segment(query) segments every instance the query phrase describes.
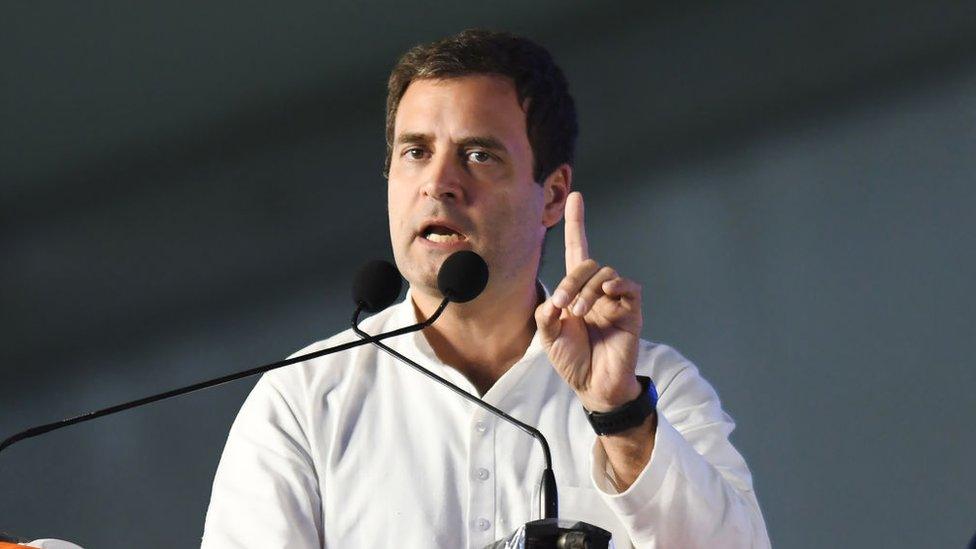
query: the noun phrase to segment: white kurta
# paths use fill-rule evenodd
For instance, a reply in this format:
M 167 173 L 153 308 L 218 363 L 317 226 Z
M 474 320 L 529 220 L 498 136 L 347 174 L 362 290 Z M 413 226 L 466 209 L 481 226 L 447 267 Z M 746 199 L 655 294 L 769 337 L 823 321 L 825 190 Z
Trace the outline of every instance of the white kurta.
M 207 549 L 252 548 L 482 548 L 537 516 L 539 483 L 544 465 L 542 451 L 534 439 L 399 362 L 373 346 L 365 346 L 272 371 L 262 377 L 244 403 L 232 427 L 215 478 L 201 546 Z M 657 434 L 651 461 L 628 491 L 618 494 L 609 480 L 605 455 L 575 394 L 550 365 L 537 334 L 524 355 L 482 398 L 542 432 L 551 446 L 561 517 L 586 521 L 611 531 L 617 548 L 769 547 L 769 542 L 746 462 L 727 439 L 735 424 L 722 410 L 717 395 L 692 364 L 668 346 L 641 341 L 637 372 L 652 377 L 659 393 Z M 475 395 L 477 390 L 462 374 L 440 362 L 420 332 L 385 340 L 388 345 Z M 409 295 L 406 300 L 364 321 L 363 330 L 375 334 L 416 323 Z M 358 337 L 348 331 L 300 351 L 306 353 Z

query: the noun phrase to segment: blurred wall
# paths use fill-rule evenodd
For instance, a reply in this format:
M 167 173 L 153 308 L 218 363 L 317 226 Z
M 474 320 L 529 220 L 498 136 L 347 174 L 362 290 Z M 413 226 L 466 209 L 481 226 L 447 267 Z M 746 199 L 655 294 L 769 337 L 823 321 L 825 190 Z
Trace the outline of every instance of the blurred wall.
M 364 259 L 389 256 L 382 166 L 384 78 L 404 48 L 472 26 L 510 29 L 548 45 L 568 74 L 580 110 L 581 132 L 576 182 L 587 197 L 591 252 L 645 285 L 646 338 L 671 343 L 698 364 L 739 426 L 732 438 L 748 460 L 775 547 L 962 547 L 976 529 L 973 369 L 976 181 L 976 11 L 972 4 L 855 1 L 842 4 L 762 2 L 619 4 L 501 2 L 486 6 L 444 4 L 421 9 L 390 2 L 266 6 L 216 2 L 200 5 L 55 2 L 7 5 L 0 26 L 0 253 L 0 381 L 0 434 L 277 359 L 346 326 L 349 278 Z M 73 540 L 89 548 L 195 546 L 201 533 L 211 482 L 229 425 L 254 380 L 247 380 L 24 442 L 0 454 L 0 530 Z M 553 285 L 562 275 L 561 232 L 549 238 L 543 279 Z

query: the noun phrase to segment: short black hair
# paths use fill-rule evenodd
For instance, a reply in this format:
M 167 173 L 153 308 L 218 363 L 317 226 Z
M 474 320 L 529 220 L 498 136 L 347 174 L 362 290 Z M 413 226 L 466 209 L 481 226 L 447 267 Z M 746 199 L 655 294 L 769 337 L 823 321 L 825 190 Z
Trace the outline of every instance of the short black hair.
M 574 101 L 568 90 L 566 78 L 547 50 L 533 41 L 505 32 L 471 29 L 432 43 L 414 46 L 400 58 L 389 76 L 386 110 L 386 142 L 387 146 L 384 175 L 388 176 L 391 161 L 395 118 L 400 100 L 411 82 L 418 79 L 443 79 L 478 74 L 497 74 L 513 80 L 520 105 L 528 100 L 526 124 L 529 142 L 533 153 L 533 179 L 540 184 L 561 164 L 573 165 L 578 126 Z

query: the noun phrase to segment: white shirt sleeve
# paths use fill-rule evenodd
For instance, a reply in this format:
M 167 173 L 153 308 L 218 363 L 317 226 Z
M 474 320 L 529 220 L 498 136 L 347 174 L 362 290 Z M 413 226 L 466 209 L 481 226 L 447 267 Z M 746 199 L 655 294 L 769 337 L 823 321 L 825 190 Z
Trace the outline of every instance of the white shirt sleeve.
M 320 495 L 316 474 L 303 427 L 304 419 L 289 404 L 266 374 L 261 378 L 244 403 L 231 429 L 216 473 L 201 546 L 206 549 L 229 549 L 261 547 L 287 547 L 291 549 L 320 549 L 323 545 Z
M 751 475 L 743 457 L 731 444 L 728 437 L 735 425 L 731 418 L 722 411 L 718 396 L 690 362 L 685 362 L 660 390 L 657 426 L 652 456 L 644 470 L 626 491 L 619 494 L 612 483 L 612 470 L 599 440 L 594 444 L 591 477 L 595 487 L 626 528 L 635 547 L 733 548 L 767 548 L 771 545 L 752 485 Z

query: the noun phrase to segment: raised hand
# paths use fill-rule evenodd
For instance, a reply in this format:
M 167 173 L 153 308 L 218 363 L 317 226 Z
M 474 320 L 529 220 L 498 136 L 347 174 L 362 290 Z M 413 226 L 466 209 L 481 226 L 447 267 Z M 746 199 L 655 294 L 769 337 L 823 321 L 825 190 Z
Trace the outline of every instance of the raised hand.
M 589 257 L 584 221 L 584 206 L 581 194 L 573 191 L 567 199 L 565 215 L 566 276 L 550 297 L 536 309 L 535 316 L 542 342 L 554 367 L 577 394 L 587 410 L 604 412 L 622 405 L 639 396 L 641 389 L 635 373 L 639 339 L 642 323 L 640 285 L 619 275 L 612 267 L 600 265 Z

